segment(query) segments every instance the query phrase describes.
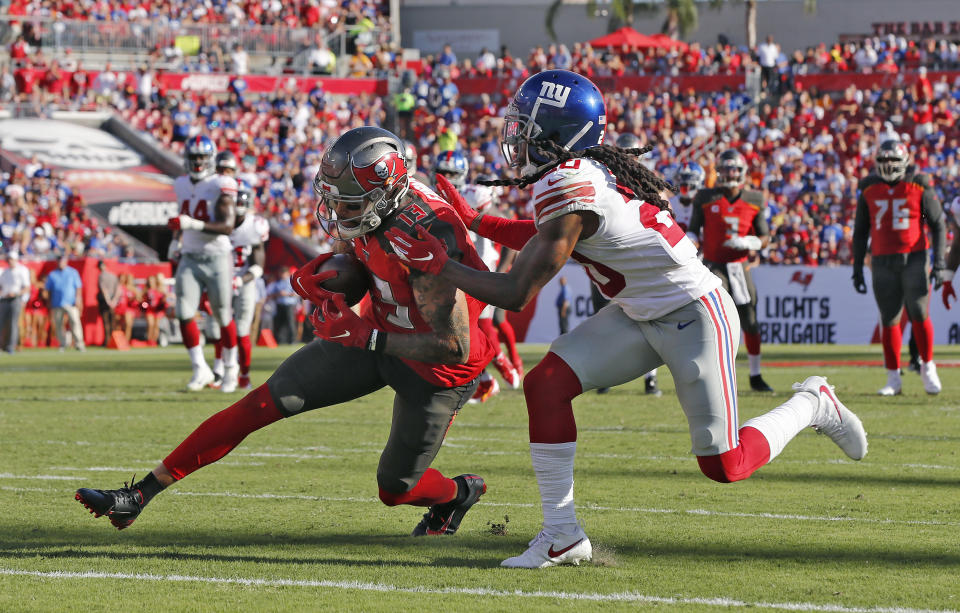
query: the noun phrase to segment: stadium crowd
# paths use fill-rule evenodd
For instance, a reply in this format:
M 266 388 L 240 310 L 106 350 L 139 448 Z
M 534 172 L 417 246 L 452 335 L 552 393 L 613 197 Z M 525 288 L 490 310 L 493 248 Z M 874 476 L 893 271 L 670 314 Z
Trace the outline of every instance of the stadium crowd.
M 773 41 L 777 69 L 766 75 L 769 95 L 758 102 L 735 90 L 697 93 L 673 82 L 648 91 L 606 91 L 607 140 L 629 131 L 654 148 L 643 160 L 670 179 L 682 161 L 697 161 L 706 169 L 707 187 L 715 183 L 715 157 L 725 148 L 738 148 L 748 161 L 752 186 L 765 190 L 772 239 L 759 258 L 769 264 L 839 265 L 852 262 L 852 232 L 858 180 L 872 169 L 872 151 L 881 141 L 897 137 L 909 145 L 917 168 L 932 175 L 939 195 L 947 203 L 960 193 L 960 134 L 955 119 L 960 110 L 960 84 L 927 78 L 926 68 L 957 68 L 957 45 L 946 40 L 904 41 L 891 36 L 783 54 Z M 64 70 L 59 59 L 48 59 L 39 48 L 19 57 L 11 47 L 11 57 L 22 66 L 0 68 L 0 101 L 34 105 L 40 115 L 53 108 L 111 108 L 172 152 L 181 153 L 187 137 L 207 133 L 221 150 L 232 150 L 239 162 L 238 175 L 257 190 L 259 212 L 299 237 L 323 243 L 330 241 L 314 221 L 315 198 L 311 185 L 325 146 L 345 130 L 362 125 L 386 125 L 395 118 L 396 131 L 414 145 L 419 169 L 428 175 L 439 152 L 462 148 L 470 163 L 472 177 L 502 173 L 503 162 L 499 146 L 499 121 L 506 99 L 500 92 L 461 97 L 455 77 L 498 76 L 518 81 L 545 68 L 570 68 L 590 75 L 703 73 L 735 72 L 754 60 L 769 64 L 760 48 L 753 54 L 724 45 L 653 50 L 649 53 L 602 51 L 577 43 L 569 50 L 562 45 L 534 49 L 526 59 L 485 51 L 474 60 L 458 58 L 449 48 L 435 57 L 425 57 L 420 74 L 403 74 L 407 88 L 396 97 L 396 116 L 383 98 L 374 95 L 332 96 L 319 83 L 307 93 L 288 86 L 268 95 L 249 94 L 243 76 L 234 76 L 227 96 L 165 90 L 149 66 L 126 78 L 106 64 L 91 80 L 79 64 Z M 81 195 L 73 193 L 57 173 L 34 160 L 0 180 L 2 252 L 15 250 L 27 257 L 48 258 L 59 252 L 102 258 L 129 258 L 133 252 L 120 236 L 87 215 Z M 913 86 L 857 88 L 831 93 L 800 89 L 791 77 L 813 71 L 895 71 L 917 69 L 920 77 Z M 505 214 L 527 219 L 532 214 L 524 192 L 503 188 L 498 203 Z M 379 10 L 379 3 L 319 3 L 347 11 Z M 25 63 L 45 71 L 39 80 L 26 80 Z

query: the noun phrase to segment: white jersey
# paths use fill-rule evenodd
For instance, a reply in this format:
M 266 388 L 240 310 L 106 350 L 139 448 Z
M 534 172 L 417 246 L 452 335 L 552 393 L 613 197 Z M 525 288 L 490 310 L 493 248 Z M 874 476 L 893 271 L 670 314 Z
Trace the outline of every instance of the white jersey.
M 232 246 L 234 257 L 234 272 L 235 276 L 241 276 L 247 272 L 250 264 L 249 260 L 254 248 L 266 242 L 269 237 L 269 223 L 261 217 L 248 213 L 240 225 L 236 227 L 229 238 Z
M 492 204 L 492 191 L 489 187 L 473 184 L 469 184 L 460 189 L 461 195 L 472 208 L 482 211 L 490 208 Z M 497 245 L 492 241 L 480 236 L 470 230 L 469 234 L 480 257 L 490 271 L 496 271 L 500 258 L 500 251 Z
M 693 201 L 691 198 L 685 205 L 679 196 L 672 196 L 669 201 L 674 214 L 675 219 L 685 231 L 689 228 L 693 210 Z
M 236 180 L 231 177 L 219 175 L 212 175 L 195 183 L 187 174 L 177 178 L 174 183 L 175 194 L 180 205 L 180 213 L 205 222 L 214 220 L 216 204 L 222 194 L 227 194 L 235 198 L 237 190 Z M 204 254 L 209 255 L 228 253 L 231 248 L 229 235 L 210 233 L 194 230 L 183 230 L 182 235 L 182 253 Z
M 606 167 L 597 161 L 581 158 L 566 162 L 535 182 L 533 193 L 535 220 L 538 227 L 547 221 L 575 211 L 590 211 L 599 216 L 599 227 L 591 237 L 578 241 L 571 257 L 583 265 L 588 275 L 606 297 L 617 303 L 629 317 L 639 322 L 656 319 L 692 302 L 720 286 L 721 281 L 698 260 L 696 248 L 670 214 L 651 204 L 638 200 L 627 188 L 618 188 L 616 180 Z

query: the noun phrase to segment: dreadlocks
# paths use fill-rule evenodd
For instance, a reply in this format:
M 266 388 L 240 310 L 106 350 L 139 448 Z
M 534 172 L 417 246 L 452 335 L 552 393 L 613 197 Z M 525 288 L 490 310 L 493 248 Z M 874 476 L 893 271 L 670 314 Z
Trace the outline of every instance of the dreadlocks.
M 535 183 L 546 174 L 561 164 L 571 159 L 582 157 L 592 159 L 605 165 L 616 178 L 633 191 L 637 198 L 654 205 L 661 209 L 670 211 L 670 204 L 660 196 L 660 191 L 676 191 L 671 184 L 638 162 L 636 158 L 647 153 L 653 149 L 652 145 L 636 148 L 622 148 L 606 144 L 593 147 L 577 152 L 570 151 L 549 139 L 534 141 L 527 137 L 523 137 L 529 147 L 536 146 L 549 161 L 537 172 L 530 176 L 513 179 L 487 180 L 478 181 L 479 184 L 491 186 L 514 186 L 523 188 Z

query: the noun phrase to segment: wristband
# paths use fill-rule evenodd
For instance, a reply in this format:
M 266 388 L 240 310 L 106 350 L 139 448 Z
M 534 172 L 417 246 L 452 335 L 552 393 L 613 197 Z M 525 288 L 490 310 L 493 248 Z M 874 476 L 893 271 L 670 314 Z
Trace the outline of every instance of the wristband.
M 951 282 L 955 275 L 955 270 L 944 269 L 941 271 L 941 275 L 944 282 Z
M 374 353 L 382 353 L 385 351 L 387 336 L 387 332 L 380 331 L 378 332 L 375 328 L 373 335 L 372 333 L 371 341 Z
M 252 280 L 260 279 L 263 275 L 263 270 L 261 266 L 256 264 L 252 264 L 254 265 L 249 266 L 248 271 L 252 276 Z

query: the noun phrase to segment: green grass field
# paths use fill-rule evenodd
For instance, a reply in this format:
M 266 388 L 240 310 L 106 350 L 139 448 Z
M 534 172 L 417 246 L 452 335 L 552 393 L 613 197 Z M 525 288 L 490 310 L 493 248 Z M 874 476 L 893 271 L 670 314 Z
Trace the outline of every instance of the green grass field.
M 192 395 L 180 391 L 190 374 L 182 347 L 122 353 L 91 349 L 86 355 L 31 352 L 0 360 L 0 611 L 155 610 L 216 611 L 414 611 L 622 610 L 711 611 L 746 609 L 859 612 L 960 609 L 960 368 L 940 368 L 945 391 L 938 397 L 925 396 L 917 374 L 905 373 L 904 395 L 891 399 L 873 395 L 886 379 L 880 367 L 767 368 L 763 374 L 778 394 L 741 393 L 741 421 L 767 410 L 790 395 L 789 384 L 813 373 L 828 375 L 840 398 L 861 416 L 870 436 L 870 454 L 861 462 L 850 461 L 825 437 L 803 432 L 780 457 L 745 482 L 721 486 L 702 476 L 690 451 L 687 430 L 668 372 L 661 370 L 662 399 L 645 397 L 641 382 L 580 398 L 576 404 L 579 432 L 576 482 L 578 512 L 595 548 L 594 564 L 526 572 L 499 568 L 501 559 L 520 553 L 539 529 L 540 511 L 527 446 L 523 393 L 509 390 L 484 405 L 469 405 L 460 415 L 434 465 L 449 476 L 472 471 L 484 476 L 490 488 L 454 536 L 416 539 L 408 536 L 423 510 L 409 507 L 386 508 L 376 498 L 375 468 L 389 425 L 391 394 L 386 390 L 353 403 L 310 412 L 254 433 L 222 461 L 197 472 L 155 499 L 132 527 L 119 533 L 103 518 L 95 519 L 72 498 L 77 486 L 112 488 L 151 469 L 202 420 L 229 402 L 215 390 Z M 880 348 L 766 347 L 765 360 L 879 359 Z M 262 382 L 291 349 L 254 351 L 254 382 Z M 960 348 L 937 348 L 940 362 L 960 359 Z M 531 368 L 546 348 L 532 345 L 523 354 Z M 746 362 L 740 362 L 741 390 L 746 387 Z

